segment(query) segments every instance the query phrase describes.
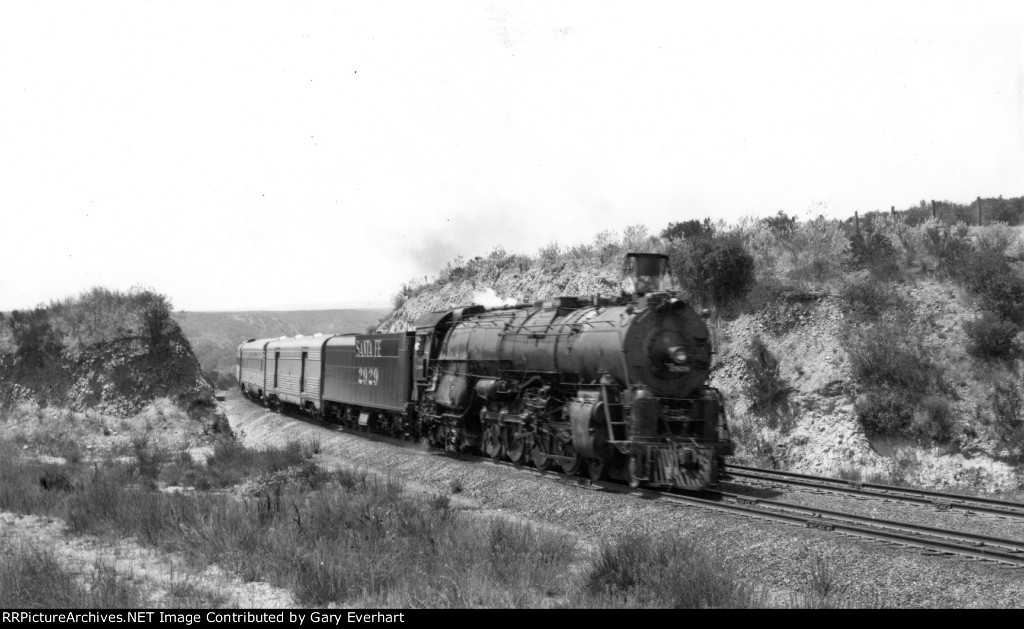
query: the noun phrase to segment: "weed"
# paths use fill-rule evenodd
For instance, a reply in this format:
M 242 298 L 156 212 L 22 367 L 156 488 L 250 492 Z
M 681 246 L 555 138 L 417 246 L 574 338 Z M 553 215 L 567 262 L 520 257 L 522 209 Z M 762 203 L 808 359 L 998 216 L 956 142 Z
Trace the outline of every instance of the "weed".
M 701 547 L 691 539 L 670 537 L 655 540 L 641 535 L 628 535 L 603 546 L 586 577 L 584 592 L 600 602 L 617 606 L 690 608 L 751 607 L 757 604 L 756 596 L 740 580 L 723 558 Z
M 820 607 L 830 606 L 836 598 L 841 597 L 849 588 L 849 583 L 844 582 L 842 570 L 836 563 L 833 557 L 825 553 L 814 553 L 811 557 L 805 572 L 805 577 L 808 589 L 816 605 Z
M 305 458 L 312 458 L 321 452 L 321 442 L 320 438 L 315 436 L 309 438 L 302 442 L 302 453 Z
M 449 489 L 452 494 L 457 494 L 461 493 L 464 489 L 464 485 L 462 479 L 458 477 L 452 479 L 449 483 Z

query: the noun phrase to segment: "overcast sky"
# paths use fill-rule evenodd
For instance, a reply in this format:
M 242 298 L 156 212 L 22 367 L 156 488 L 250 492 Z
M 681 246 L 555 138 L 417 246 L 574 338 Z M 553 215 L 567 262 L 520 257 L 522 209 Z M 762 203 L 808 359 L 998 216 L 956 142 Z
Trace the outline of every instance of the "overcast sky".
M 486 255 L 496 246 L 529 255 L 550 242 L 572 244 L 638 223 L 657 233 L 671 221 L 822 211 L 836 217 L 936 198 L 966 203 L 978 196 L 1024 196 L 1024 16 L 1018 2 L 495 2 L 206 2 L 133 0 L 124 2 L 4 2 L 0 15 L 0 311 L 28 308 L 102 285 L 115 290 L 145 284 L 169 296 L 176 308 L 195 311 L 336 305 L 385 307 L 404 281 L 433 274 L 455 255 Z

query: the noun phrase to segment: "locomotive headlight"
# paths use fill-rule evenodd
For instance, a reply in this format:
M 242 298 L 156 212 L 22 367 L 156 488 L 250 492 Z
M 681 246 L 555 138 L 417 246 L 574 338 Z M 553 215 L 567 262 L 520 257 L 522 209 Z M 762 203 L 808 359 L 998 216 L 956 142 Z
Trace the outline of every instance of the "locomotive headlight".
M 689 359 L 682 347 L 676 346 L 668 348 L 668 356 L 673 362 L 679 365 L 682 365 Z

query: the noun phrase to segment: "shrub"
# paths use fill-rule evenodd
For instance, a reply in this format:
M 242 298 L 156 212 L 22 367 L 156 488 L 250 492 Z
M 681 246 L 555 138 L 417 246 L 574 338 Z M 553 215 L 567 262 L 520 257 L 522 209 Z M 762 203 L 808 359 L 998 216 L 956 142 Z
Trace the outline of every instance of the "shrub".
M 738 238 L 730 236 L 703 236 L 674 243 L 669 250 L 670 262 L 675 276 L 686 290 L 694 296 L 719 308 L 747 294 L 755 278 L 753 258 L 745 249 Z
M 984 226 L 980 226 L 975 229 L 975 238 L 976 248 L 980 251 L 992 251 L 1004 256 L 1010 247 L 1018 243 L 1019 238 L 1017 230 L 1009 226 L 1006 222 L 994 221 Z
M 896 249 L 889 237 L 880 231 L 876 226 L 876 221 L 868 221 L 862 230 L 856 232 L 850 236 L 850 251 L 854 264 L 859 267 L 868 270 L 873 276 L 883 279 L 890 279 L 896 277 L 899 273 L 898 257 Z
M 765 345 L 760 336 L 756 336 L 752 339 L 749 355 L 745 360 L 747 379 L 743 386 L 743 393 L 747 397 L 751 411 L 761 415 L 777 419 L 779 411 L 786 411 L 787 399 L 791 389 L 780 375 L 780 361 Z
M 13 311 L 8 321 L 16 349 L 16 355 L 25 366 L 33 368 L 41 368 L 56 358 L 62 347 L 58 337 L 51 324 L 49 313 L 45 308 L 37 308 L 30 311 Z
M 1011 359 L 1020 355 L 1022 348 L 1017 336 L 1020 330 L 1015 323 L 997 318 L 986 312 L 981 318 L 963 322 L 963 328 L 968 337 L 967 352 L 974 357 L 982 359 Z
M 787 252 L 792 264 L 791 276 L 795 279 L 823 282 L 835 276 L 838 272 L 849 245 L 848 241 L 838 221 L 826 219 L 820 216 L 818 218 L 798 224 L 794 230 L 779 241 Z
M 762 219 L 762 223 L 772 232 L 782 234 L 791 232 L 796 228 L 797 220 L 796 216 L 790 217 L 783 211 L 779 210 L 776 216 Z
M 1024 439 L 1024 397 L 1019 386 L 1011 380 L 997 383 L 993 389 L 992 396 L 992 405 L 994 420 L 994 430 L 999 438 L 1005 442 L 1019 445 Z
M 897 387 L 919 395 L 940 384 L 938 370 L 929 358 L 920 342 L 913 344 L 908 339 L 905 330 L 889 324 L 877 324 L 848 337 L 844 344 L 850 359 L 854 379 L 860 384 L 870 387 Z
M 959 271 L 964 265 L 972 250 L 972 246 L 967 238 L 968 230 L 967 225 L 963 223 L 957 223 L 952 229 L 934 221 L 928 221 L 923 226 L 925 237 L 923 241 L 925 251 L 935 259 L 938 269 L 952 277 L 956 277 Z
M 140 335 L 148 341 L 151 351 L 158 353 L 167 351 L 169 336 L 173 331 L 176 325 L 172 318 L 173 308 L 169 299 L 164 295 L 144 287 L 134 287 L 128 295 L 134 313 L 138 320 L 137 327 L 141 331 Z
M 962 283 L 967 288 L 983 295 L 987 292 L 992 281 L 1006 274 L 1010 273 L 1011 269 L 1002 254 L 993 250 L 971 250 L 959 257 L 957 267 L 949 269 L 951 276 Z
M 981 293 L 984 306 L 1000 317 L 1018 323 L 1024 322 L 1024 278 L 1018 275 L 1007 273 L 990 278 L 985 284 Z
M 906 434 L 912 425 L 913 421 L 913 404 L 906 394 L 890 388 L 880 388 L 870 390 L 856 399 L 854 406 L 855 415 L 862 426 L 869 435 L 893 436 Z
M 911 434 L 941 442 L 948 441 L 952 431 L 953 418 L 949 403 L 945 398 L 937 395 L 928 395 L 919 402 L 917 410 L 915 411 Z
M 888 310 L 903 307 L 905 302 L 890 285 L 881 283 L 868 277 L 855 277 L 844 282 L 840 290 L 839 296 L 844 309 L 848 313 L 859 319 L 869 321 L 876 321 Z
M 701 237 L 709 237 L 714 234 L 715 229 L 710 218 L 705 218 L 702 222 L 696 219 L 679 222 L 671 222 L 661 233 L 661 237 L 666 240 L 671 241 L 686 239 L 691 239 Z

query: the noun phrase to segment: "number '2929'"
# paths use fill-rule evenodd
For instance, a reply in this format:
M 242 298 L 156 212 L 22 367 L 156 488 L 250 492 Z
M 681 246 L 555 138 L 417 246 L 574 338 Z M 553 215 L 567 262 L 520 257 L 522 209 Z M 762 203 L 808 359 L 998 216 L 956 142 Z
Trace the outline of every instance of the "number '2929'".
M 379 373 L 377 368 L 361 367 L 358 370 L 358 384 L 363 385 L 376 386 L 379 381 Z

